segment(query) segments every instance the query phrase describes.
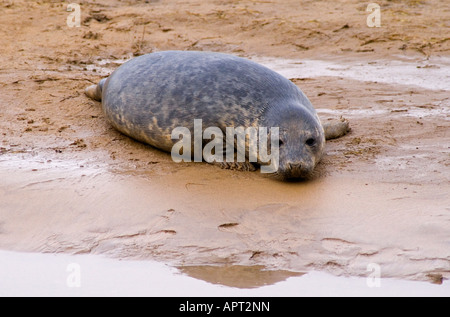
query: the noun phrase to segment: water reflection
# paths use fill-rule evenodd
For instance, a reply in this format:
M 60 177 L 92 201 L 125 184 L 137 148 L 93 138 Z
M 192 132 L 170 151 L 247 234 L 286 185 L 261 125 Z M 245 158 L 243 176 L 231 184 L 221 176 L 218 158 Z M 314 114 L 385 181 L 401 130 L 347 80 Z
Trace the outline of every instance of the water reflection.
M 295 272 L 284 270 L 268 270 L 263 266 L 259 265 L 255 266 L 231 265 L 232 266 L 211 266 L 205 265 L 203 266 L 182 266 L 178 268 L 181 272 L 191 277 L 215 284 L 238 288 L 256 288 L 268 285 L 272 285 L 285 280 L 291 277 L 304 275 L 306 273 Z

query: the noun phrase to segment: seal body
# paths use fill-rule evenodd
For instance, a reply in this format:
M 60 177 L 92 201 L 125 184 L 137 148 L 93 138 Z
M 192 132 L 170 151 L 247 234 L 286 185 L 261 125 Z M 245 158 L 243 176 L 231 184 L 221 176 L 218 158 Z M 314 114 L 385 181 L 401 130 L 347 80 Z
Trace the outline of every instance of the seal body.
M 322 156 L 325 140 L 324 131 L 316 112 L 308 99 L 297 86 L 286 78 L 264 66 L 243 58 L 221 53 L 185 51 L 166 51 L 144 55 L 133 59 L 122 65 L 96 87 L 91 94 L 100 99 L 101 94 L 102 107 L 107 118 L 116 129 L 135 139 L 170 153 L 175 141 L 170 138 L 173 128 L 181 126 L 193 130 L 194 119 L 202 119 L 204 127 L 217 126 L 225 132 L 226 127 L 279 127 L 279 167 L 275 174 L 282 178 L 308 177 Z

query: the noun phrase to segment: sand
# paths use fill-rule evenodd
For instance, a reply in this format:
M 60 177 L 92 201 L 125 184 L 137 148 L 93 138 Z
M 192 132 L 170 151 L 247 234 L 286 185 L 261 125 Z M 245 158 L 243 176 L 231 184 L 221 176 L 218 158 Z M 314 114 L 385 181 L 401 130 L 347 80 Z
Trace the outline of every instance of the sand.
M 367 28 L 365 5 L 356 1 L 216 1 L 206 4 L 200 1 L 104 1 L 81 1 L 81 27 L 67 27 L 67 4 L 54 1 L 4 1 L 0 3 L 0 231 L 0 248 L 5 250 L 78 254 L 99 254 L 115 258 L 163 261 L 177 267 L 239 265 L 294 272 L 323 271 L 340 276 L 367 276 L 370 263 L 378 264 L 384 277 L 440 283 L 450 276 L 450 110 L 449 88 L 450 42 L 449 33 L 450 9 L 446 1 L 381 1 L 382 27 Z M 175 164 L 167 154 L 132 140 L 115 131 L 106 121 L 97 102 L 87 99 L 83 93 L 84 88 L 107 75 L 121 63 L 133 56 L 167 49 L 220 51 L 246 57 L 262 63 L 285 75 L 301 88 L 317 109 L 322 120 L 344 116 L 350 121 L 352 132 L 345 137 L 328 142 L 324 159 L 317 168 L 317 177 L 309 182 L 281 183 L 255 173 L 228 171 L 203 163 Z

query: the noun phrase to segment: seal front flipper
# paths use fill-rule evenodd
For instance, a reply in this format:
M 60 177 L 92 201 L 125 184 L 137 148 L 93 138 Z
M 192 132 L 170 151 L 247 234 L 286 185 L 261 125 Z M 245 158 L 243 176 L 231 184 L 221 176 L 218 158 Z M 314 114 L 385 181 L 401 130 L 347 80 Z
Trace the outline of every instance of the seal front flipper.
M 227 169 L 241 171 L 256 171 L 258 168 L 256 163 L 251 163 L 247 157 L 245 157 L 245 161 L 242 162 L 238 160 L 238 154 L 235 148 L 234 155 L 234 156 L 232 161 L 228 161 L 226 160 L 225 147 L 223 147 L 221 153 L 214 153 L 225 159 L 225 160 L 221 162 L 217 162 L 215 161 L 209 163 L 220 167 L 223 169 Z M 216 147 L 216 151 L 218 150 Z
M 349 123 L 347 119 L 341 117 L 339 120 L 331 120 L 324 123 L 322 125 L 324 129 L 325 135 L 325 139 L 328 140 L 337 138 L 341 137 L 345 135 L 351 130 L 349 126 Z
M 101 101 L 102 99 L 102 92 L 104 84 L 106 80 L 106 78 L 104 78 L 96 85 L 92 85 L 86 88 L 85 91 L 86 96 L 87 96 L 92 99 L 97 101 Z
M 220 163 L 216 162 L 211 164 L 217 165 L 224 169 L 236 170 L 241 171 L 256 171 L 257 169 L 255 165 L 254 164 L 247 161 L 245 162 L 222 162 Z

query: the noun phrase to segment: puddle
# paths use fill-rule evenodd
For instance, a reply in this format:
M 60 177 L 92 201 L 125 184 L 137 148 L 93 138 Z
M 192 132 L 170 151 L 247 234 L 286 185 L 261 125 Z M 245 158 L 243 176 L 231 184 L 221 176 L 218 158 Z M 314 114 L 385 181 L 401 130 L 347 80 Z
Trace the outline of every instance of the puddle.
M 285 280 L 291 277 L 304 275 L 304 273 L 293 272 L 285 270 L 268 270 L 263 266 L 244 266 L 240 265 L 220 266 L 206 266 L 193 266 L 177 267 L 181 272 L 194 278 L 206 281 L 213 284 L 239 288 L 256 288 L 268 285 L 272 285 Z
M 356 80 L 391 84 L 415 87 L 419 87 L 432 90 L 450 90 L 450 60 L 443 58 L 435 58 L 429 61 L 415 62 L 408 62 L 397 60 L 378 60 L 367 62 L 344 62 L 336 63 L 331 61 L 319 60 L 295 60 L 261 57 L 257 57 L 252 59 L 278 72 L 289 79 L 296 78 L 310 78 L 326 76 L 347 78 Z
M 407 109 L 402 110 L 382 109 L 331 109 L 317 108 L 318 115 L 324 114 L 328 115 L 332 115 L 336 117 L 342 116 L 365 117 L 371 116 L 390 115 L 394 115 L 394 113 L 396 117 L 412 117 L 417 118 L 438 117 L 443 120 L 450 120 L 450 100 L 445 101 L 438 104 L 433 105 L 429 108 L 418 108 L 410 107 Z
M 202 296 L 206 297 L 261 296 L 269 297 L 282 296 L 440 296 L 450 296 L 450 285 L 447 281 L 440 285 L 426 283 L 373 277 L 369 272 L 367 278 L 352 278 L 336 277 L 325 273 L 313 272 L 303 275 L 298 273 L 282 271 L 265 271 L 258 267 L 195 267 L 177 269 L 158 262 L 146 261 L 120 261 L 92 255 L 76 255 L 23 253 L 0 251 L 0 296 L 167 296 L 171 297 L 186 296 L 191 297 Z M 238 281 L 238 274 L 242 277 L 242 281 Z

